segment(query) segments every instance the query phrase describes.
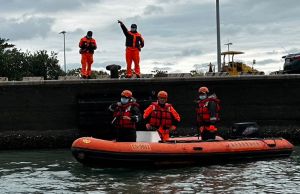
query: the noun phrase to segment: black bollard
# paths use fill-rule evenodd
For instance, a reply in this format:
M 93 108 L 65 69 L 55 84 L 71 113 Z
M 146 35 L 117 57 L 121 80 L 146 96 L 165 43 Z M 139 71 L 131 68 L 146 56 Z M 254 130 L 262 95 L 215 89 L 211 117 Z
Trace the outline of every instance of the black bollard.
M 107 66 L 106 65 L 106 70 L 109 70 L 110 72 L 111 78 L 119 78 L 119 74 L 118 71 L 119 69 L 120 71 L 121 67 L 120 65 L 112 64 Z

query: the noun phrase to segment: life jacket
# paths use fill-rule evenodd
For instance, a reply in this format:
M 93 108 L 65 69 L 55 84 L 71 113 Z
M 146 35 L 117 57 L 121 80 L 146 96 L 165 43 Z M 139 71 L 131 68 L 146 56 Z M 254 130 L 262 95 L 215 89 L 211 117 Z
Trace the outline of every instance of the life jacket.
M 140 33 L 136 32 L 137 33 L 134 33 L 130 31 L 128 31 L 128 34 L 132 36 L 132 40 L 129 38 L 126 39 L 126 46 L 130 48 L 136 48 L 140 50 L 140 47 L 142 46 L 143 48 L 143 45 L 141 45 L 140 46 L 139 40 L 143 42 L 143 39 Z
M 156 102 L 153 102 L 151 105 L 153 109 L 150 116 L 151 117 L 149 123 L 151 125 L 158 128 L 161 127 L 162 127 L 165 129 L 167 129 L 172 126 L 172 116 L 171 109 L 172 105 L 167 103 L 166 103 L 164 107 L 158 106 L 160 105 Z
M 215 113 L 216 121 L 219 121 L 220 119 L 219 115 L 220 111 L 220 100 L 218 98 L 214 97 L 209 97 L 203 100 L 199 100 L 197 103 L 196 113 L 197 117 L 197 123 L 201 125 L 201 123 L 206 122 L 210 122 L 211 114 L 211 110 L 209 110 L 208 105 L 211 102 L 215 102 L 216 104 L 216 108 Z
M 115 127 L 119 129 L 127 128 L 128 129 L 136 129 L 136 123 L 130 120 L 124 119 L 121 117 L 126 116 L 130 117 L 133 116 L 131 110 L 133 106 L 139 106 L 138 104 L 133 102 L 134 103 L 128 103 L 124 105 L 118 105 L 115 110 L 113 116 L 116 121 L 114 123 Z
M 89 53 L 93 54 L 95 49 L 97 48 L 96 40 L 92 38 L 90 39 L 89 40 L 86 36 L 81 39 L 79 44 L 80 50 L 79 52 L 80 54 Z M 90 47 L 91 44 L 95 45 L 93 46 L 95 47 Z M 88 45 L 85 48 L 84 44 Z

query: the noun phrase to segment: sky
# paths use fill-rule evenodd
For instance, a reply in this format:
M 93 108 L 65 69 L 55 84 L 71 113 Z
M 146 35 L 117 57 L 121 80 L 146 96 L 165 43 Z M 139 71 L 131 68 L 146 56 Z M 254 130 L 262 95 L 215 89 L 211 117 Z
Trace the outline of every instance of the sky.
M 94 63 L 92 67 L 95 70 L 105 70 L 106 65 L 117 64 L 125 68 L 125 38 L 116 20 L 121 20 L 129 28 L 132 23 L 136 23 L 145 41 L 145 46 L 141 52 L 141 73 L 150 73 L 155 70 L 169 71 L 167 73 L 187 73 L 192 70 L 207 71 L 209 62 L 217 66 L 216 4 L 216 0 L 88 0 L 0 0 L 1 4 L 0 11 L 0 37 L 7 39 L 23 51 L 34 52 L 40 50 L 54 51 L 58 56 L 62 69 L 64 64 L 63 51 L 63 35 L 58 33 L 66 30 L 66 59 L 67 69 L 73 69 L 81 67 L 79 50 L 78 45 L 80 38 L 84 37 L 89 30 L 93 31 L 93 37 L 97 40 L 98 48 L 94 55 Z M 291 53 L 300 52 L 300 27 L 299 22 L 300 0 L 220 0 L 221 46 L 222 52 L 228 50 L 226 43 L 232 43 L 229 50 L 244 51 L 243 55 L 234 56 L 236 61 L 241 61 L 252 66 L 253 60 L 255 60 L 254 68 L 263 71 L 267 74 L 273 71 L 282 70 L 284 61 L 281 57 Z

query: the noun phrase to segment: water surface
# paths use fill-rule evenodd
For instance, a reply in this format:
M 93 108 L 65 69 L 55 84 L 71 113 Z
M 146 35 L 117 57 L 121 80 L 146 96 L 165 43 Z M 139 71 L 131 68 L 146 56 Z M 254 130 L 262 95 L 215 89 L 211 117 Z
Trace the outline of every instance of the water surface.
M 78 163 L 72 156 L 70 150 L 8 151 L 4 151 L 0 152 L 0 193 L 300 193 L 300 147 L 297 146 L 291 157 L 264 161 L 257 161 L 245 163 L 205 166 L 207 167 L 188 167 L 173 169 L 157 169 L 145 170 L 123 169 L 96 169 L 85 167 Z

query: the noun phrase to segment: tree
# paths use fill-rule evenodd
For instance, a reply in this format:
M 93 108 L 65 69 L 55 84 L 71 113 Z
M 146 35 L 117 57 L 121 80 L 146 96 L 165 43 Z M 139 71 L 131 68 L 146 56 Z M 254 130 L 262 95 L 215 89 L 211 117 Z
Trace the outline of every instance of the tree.
M 154 76 L 155 77 L 167 77 L 168 75 L 167 76 L 168 71 L 159 70 L 155 70 L 151 72 L 155 73 Z
M 36 52 L 32 54 L 28 53 L 27 59 L 29 64 L 30 64 L 30 69 L 29 73 L 35 76 L 43 76 L 45 80 L 46 79 L 56 79 L 59 77 L 57 76 L 66 75 L 58 64 L 57 53 L 51 52 L 50 57 L 45 50 L 41 50 Z
M 93 70 L 91 76 L 92 79 L 100 78 L 104 76 L 108 75 L 108 73 L 100 70 L 101 71 L 97 71 Z M 80 77 L 81 73 L 81 68 L 77 68 L 77 69 L 68 70 L 67 75 L 70 76 L 75 76 Z
M 15 48 L 14 49 L 14 45 L 10 44 L 7 43 L 5 39 L 0 39 L 0 76 L 4 77 L 8 77 L 9 80 L 21 80 L 17 78 L 24 76 L 25 75 L 26 75 L 24 70 L 23 72 L 23 67 L 26 66 L 26 55 Z
M 108 73 L 101 70 L 99 71 L 94 71 L 93 69 L 91 76 L 92 79 L 101 78 L 106 77 L 104 76 L 108 76 Z
M 4 77 L 8 77 L 9 80 L 22 80 L 22 77 L 29 76 L 42 76 L 46 79 L 57 79 L 61 75 L 66 75 L 61 68 L 58 63 L 59 62 L 57 58 L 57 53 L 51 52 L 50 57 L 45 50 L 34 52 L 33 54 L 29 52 L 23 52 L 20 50 L 16 49 L 14 45 L 8 43 L 9 40 L 0 38 L 0 76 Z
M 81 68 L 77 68 L 77 69 L 68 70 L 67 75 L 68 76 L 76 76 L 80 77 L 81 72 Z
M 6 49 L 11 48 L 12 48 L 16 45 L 9 44 L 6 42 L 10 40 L 8 39 L 4 39 L 0 38 L 0 53 L 3 53 Z
M 195 70 L 191 70 L 190 72 L 192 77 L 199 76 L 204 76 L 205 75 L 204 72 Z
M 119 70 L 119 75 L 121 78 L 125 78 L 127 73 L 127 70 L 126 69 L 123 69 Z
M 204 71 L 205 73 L 205 68 L 206 70 L 208 65 L 209 67 L 209 73 L 212 69 L 212 66 L 215 66 L 210 63 L 209 65 L 205 64 L 195 64 L 194 67 L 195 69 L 190 71 L 190 72 L 192 76 L 192 77 L 197 76 L 203 76 L 205 75 Z

